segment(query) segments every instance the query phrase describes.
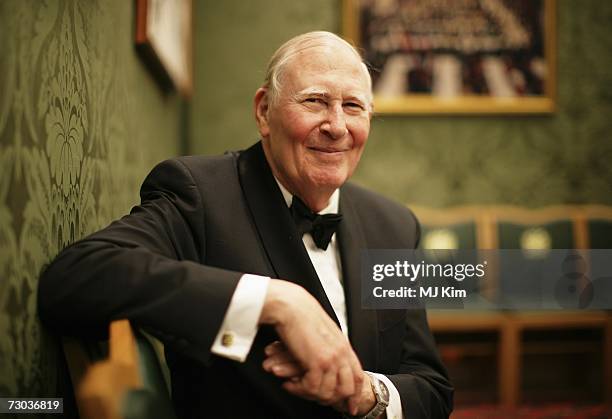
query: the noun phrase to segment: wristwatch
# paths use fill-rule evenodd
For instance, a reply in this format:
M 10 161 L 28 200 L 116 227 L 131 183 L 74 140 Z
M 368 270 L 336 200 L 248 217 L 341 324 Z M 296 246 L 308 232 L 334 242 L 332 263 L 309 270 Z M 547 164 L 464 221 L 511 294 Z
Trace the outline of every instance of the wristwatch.
M 384 382 L 379 379 L 373 374 L 367 371 L 365 372 L 370 378 L 371 387 L 376 399 L 376 403 L 372 409 L 364 416 L 352 416 L 346 413 L 342 415 L 344 419 L 375 419 L 383 413 L 389 404 L 389 392 L 387 387 Z
M 389 404 L 389 392 L 387 387 L 384 382 L 371 373 L 366 371 L 370 378 L 372 389 L 376 398 L 376 403 L 372 409 L 362 418 L 364 419 L 375 419 L 385 411 Z

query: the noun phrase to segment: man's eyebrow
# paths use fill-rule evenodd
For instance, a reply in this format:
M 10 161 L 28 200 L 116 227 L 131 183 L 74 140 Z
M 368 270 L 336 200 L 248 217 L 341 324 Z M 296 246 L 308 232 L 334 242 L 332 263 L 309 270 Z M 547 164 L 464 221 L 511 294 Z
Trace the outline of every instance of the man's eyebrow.
M 348 94 L 345 99 L 348 100 L 352 100 L 360 102 L 365 105 L 366 104 L 368 103 L 366 97 L 366 96 L 359 94 Z
M 302 98 L 312 96 L 323 97 L 327 98 L 332 97 L 330 93 L 324 89 L 319 88 L 315 87 L 310 87 L 300 91 L 295 94 L 295 98 L 299 99 Z M 358 101 L 365 105 L 367 102 L 366 96 L 358 93 L 350 93 L 343 98 L 345 100 L 353 100 Z
M 320 88 L 314 87 L 311 87 L 304 89 L 301 91 L 297 92 L 295 96 L 298 97 L 315 96 L 328 97 L 331 95 L 325 90 Z

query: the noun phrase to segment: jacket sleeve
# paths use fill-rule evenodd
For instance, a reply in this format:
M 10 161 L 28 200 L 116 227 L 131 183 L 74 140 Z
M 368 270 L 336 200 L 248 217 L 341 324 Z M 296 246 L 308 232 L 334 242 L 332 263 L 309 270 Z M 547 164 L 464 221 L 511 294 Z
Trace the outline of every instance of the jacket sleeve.
M 427 321 L 425 310 L 407 310 L 405 326 L 406 332 L 402 345 L 399 369 L 396 374 L 388 376 L 399 391 L 405 418 L 416 419 L 445 419 L 449 417 L 453 408 L 453 394 L 454 390 L 450 382 L 445 368 L 440 360 L 436 346 Z M 414 249 L 418 247 L 421 239 L 421 228 L 418 220 L 411 211 L 410 216 L 415 226 L 415 238 L 413 244 Z
M 408 310 L 405 324 L 406 334 L 403 343 L 399 368 L 397 374 L 387 375 L 396 387 L 400 395 L 404 417 L 408 419 L 437 419 L 448 418 L 452 410 L 453 402 L 453 388 L 448 379 L 446 371 L 440 360 L 423 310 Z
M 437 419 L 448 418 L 452 410 L 453 404 L 453 388 L 448 378 L 446 370 L 441 361 L 432 335 L 428 324 L 425 310 L 410 309 L 405 312 L 405 321 L 398 324 L 384 333 L 392 335 L 396 333 L 404 338 L 388 340 L 401 345 L 401 350 L 397 364 L 397 369 L 387 376 L 394 384 L 400 395 L 404 417 L 408 419 Z M 394 222 L 398 219 L 406 223 L 403 228 L 396 228 L 397 231 L 411 232 L 398 239 L 397 243 L 401 243 L 400 248 L 417 248 L 421 238 L 421 230 L 419 221 L 411 211 L 401 206 Z M 395 347 L 381 349 L 386 353 L 392 352 Z
M 133 208 L 130 214 L 63 250 L 42 274 L 39 284 L 38 301 L 39 314 L 43 323 L 62 334 L 98 337 L 103 336 L 109 322 L 116 319 L 126 318 L 153 334 L 176 351 L 206 363 L 210 356 L 210 350 L 234 291 L 242 273 L 220 269 L 202 264 L 206 250 L 205 235 L 205 211 L 204 204 L 189 169 L 180 160 L 174 159 L 159 164 L 146 178 L 141 189 L 141 204 Z

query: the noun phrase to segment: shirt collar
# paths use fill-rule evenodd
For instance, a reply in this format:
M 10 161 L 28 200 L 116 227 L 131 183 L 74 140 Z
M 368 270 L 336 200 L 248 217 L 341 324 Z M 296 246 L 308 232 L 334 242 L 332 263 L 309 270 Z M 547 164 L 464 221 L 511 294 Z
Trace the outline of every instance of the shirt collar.
M 319 212 L 319 214 L 338 213 L 339 201 L 339 189 L 336 189 L 331 196 L 329 200 L 328 204 L 324 209 Z M 280 189 L 286 204 L 289 208 L 291 205 L 293 196 L 274 176 L 274 178 L 278 185 Z

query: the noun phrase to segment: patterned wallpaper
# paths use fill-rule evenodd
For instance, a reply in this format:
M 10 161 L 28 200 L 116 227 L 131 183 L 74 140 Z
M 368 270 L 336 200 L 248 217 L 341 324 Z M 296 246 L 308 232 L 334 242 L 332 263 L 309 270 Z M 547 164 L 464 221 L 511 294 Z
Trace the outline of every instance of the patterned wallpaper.
M 565 203 L 612 203 L 612 85 L 612 2 L 593 0 L 558 0 L 558 112 L 547 116 L 478 116 L 456 117 L 379 116 L 374 119 L 370 140 L 354 180 L 402 202 L 438 207 L 474 203 L 504 203 L 531 206 Z M 340 0 L 313 0 L 306 2 L 288 2 L 280 0 L 260 0 L 256 2 L 202 0 L 197 3 L 197 38 L 195 54 L 199 78 L 192 109 L 191 151 L 201 153 L 217 153 L 247 146 L 257 137 L 252 108 L 252 96 L 262 81 L 266 63 L 274 49 L 291 36 L 305 31 L 321 29 L 335 31 L 340 28 Z
M 0 226 L 0 395 L 54 395 L 57 378 L 58 341 L 41 328 L 35 312 L 37 279 L 42 268 L 63 247 L 127 211 L 137 201 L 140 183 L 154 163 L 179 152 L 179 130 L 181 105 L 175 96 L 165 97 L 134 52 L 132 38 L 133 2 L 122 0 L 5 0 L 0 3 Z
M 57 379 L 58 343 L 41 328 L 35 314 L 36 284 L 40 270 L 64 246 L 126 212 L 137 200 L 138 187 L 149 169 L 157 161 L 180 152 L 183 128 L 180 102 L 175 96 L 164 96 L 132 49 L 133 2 L 125 0 L 0 0 L 0 307 L 0 395 L 53 395 Z M 512 203 L 534 206 L 564 202 L 594 202 L 612 204 L 612 74 L 609 70 L 612 64 L 612 2 L 558 0 L 559 111 L 554 115 L 525 117 L 376 117 L 370 141 L 356 180 L 401 201 L 437 206 L 471 203 Z M 316 29 L 337 30 L 340 26 L 340 0 L 283 1 L 200 0 L 194 3 L 196 10 L 196 87 L 189 129 L 191 153 L 211 154 L 250 145 L 257 135 L 252 115 L 251 98 L 262 79 L 267 59 L 280 43 L 294 34 Z

